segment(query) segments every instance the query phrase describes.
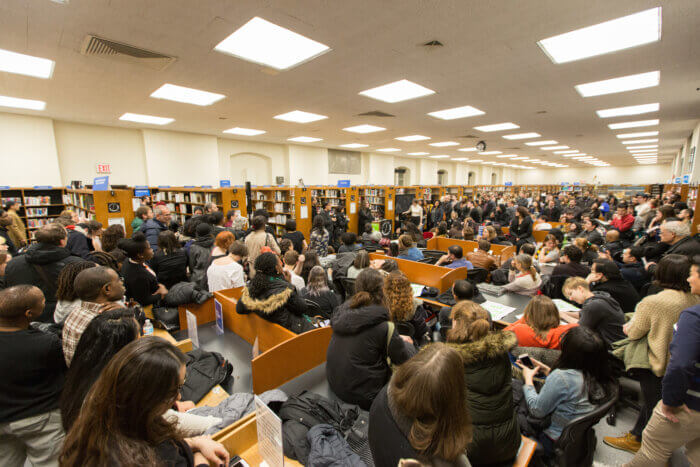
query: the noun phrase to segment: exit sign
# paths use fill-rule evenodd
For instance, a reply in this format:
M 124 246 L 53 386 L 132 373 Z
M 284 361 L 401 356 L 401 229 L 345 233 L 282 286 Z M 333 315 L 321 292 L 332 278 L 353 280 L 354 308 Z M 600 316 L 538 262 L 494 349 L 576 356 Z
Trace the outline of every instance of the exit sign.
M 110 174 L 111 172 L 111 164 L 98 164 L 100 163 L 96 164 L 96 172 L 99 174 Z

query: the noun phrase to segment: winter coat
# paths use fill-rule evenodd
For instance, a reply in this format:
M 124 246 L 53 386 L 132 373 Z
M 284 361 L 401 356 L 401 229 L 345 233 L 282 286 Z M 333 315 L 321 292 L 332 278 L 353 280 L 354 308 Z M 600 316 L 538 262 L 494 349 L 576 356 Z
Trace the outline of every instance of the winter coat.
M 208 291 L 207 274 L 207 270 L 211 262 L 211 252 L 213 248 L 214 241 L 214 237 L 199 237 L 190 245 L 189 252 L 190 281 L 194 283 L 199 287 Z
M 188 280 L 187 275 L 188 257 L 183 249 L 179 249 L 167 255 L 161 250 L 156 253 L 150 262 L 150 266 L 156 274 L 158 282 L 163 284 L 168 289 L 180 282 L 185 282 Z
M 307 439 L 310 446 L 308 457 L 306 465 L 317 467 L 366 467 L 366 465 L 357 454 L 353 452 L 348 443 L 336 429 L 330 425 L 326 424 L 319 424 L 311 428 L 307 434 Z
M 472 441 L 467 448 L 467 454 L 472 464 L 484 464 L 502 462 L 513 459 L 517 454 L 521 440 L 519 427 L 512 396 L 510 350 L 517 345 L 517 339 L 514 333 L 506 331 L 490 333 L 478 341 L 449 344 L 460 353 L 464 364 L 469 409 L 474 431 Z
M 146 238 L 154 252 L 158 250 L 158 236 L 160 232 L 167 230 L 167 226 L 163 224 L 155 218 L 151 218 L 146 221 L 140 226 L 139 231 L 143 233 L 146 237 Z
M 692 261 L 693 256 L 700 254 L 700 243 L 694 237 L 685 237 L 669 247 L 666 251 L 664 255 L 673 254 L 678 254 L 687 256 Z
M 511 221 L 510 228 L 510 235 L 514 236 L 519 241 L 523 240 L 529 242 L 534 243 L 534 238 L 532 233 L 533 229 L 533 221 L 529 216 L 524 218 L 521 222 L 518 222 L 517 216 Z
M 336 309 L 331 319 L 333 334 L 327 350 L 327 377 L 330 388 L 337 397 L 346 402 L 359 405 L 367 411 L 375 397 L 391 376 L 391 369 L 387 361 L 387 350 L 392 364 L 400 364 L 412 357 L 415 352 L 414 346 L 403 341 L 395 328 L 387 348 L 387 339 L 389 315 L 387 309 L 380 305 L 373 304 L 355 309 L 349 307 L 348 301 Z
M 44 294 L 46 302 L 44 310 L 38 321 L 52 323 L 56 303 L 56 288 L 58 276 L 61 271 L 67 264 L 84 261 L 80 257 L 72 256 L 69 250 L 63 247 L 40 243 L 34 243 L 28 247 L 25 253 L 12 259 L 6 266 L 5 278 L 7 287 L 23 284 L 34 285 L 41 289 Z M 39 271 L 43 271 L 47 280 L 44 279 Z
M 66 247 L 73 255 L 78 256 L 84 259 L 89 259 L 90 254 L 92 249 L 87 237 L 79 226 L 71 226 L 67 227 L 68 235 L 67 243 Z
M 128 259 L 122 264 L 121 275 L 124 279 L 125 291 L 125 296 L 137 301 L 143 307 L 159 303 L 161 296 L 155 294 L 158 288 L 158 282 L 156 276 L 150 273 L 143 264 L 135 263 Z
M 632 285 L 631 283 L 623 279 L 613 279 L 603 282 L 595 283 L 590 290 L 596 292 L 606 292 L 614 299 L 618 302 L 624 313 L 634 313 L 635 308 L 641 299 L 637 291 Z
M 245 287 L 241 297 L 236 306 L 237 314 L 248 314 L 252 312 L 269 321 L 280 325 L 298 334 L 314 328 L 304 315 L 307 306 L 295 287 L 283 279 L 270 277 L 269 286 L 260 297 L 255 298 L 251 296 L 249 287 Z

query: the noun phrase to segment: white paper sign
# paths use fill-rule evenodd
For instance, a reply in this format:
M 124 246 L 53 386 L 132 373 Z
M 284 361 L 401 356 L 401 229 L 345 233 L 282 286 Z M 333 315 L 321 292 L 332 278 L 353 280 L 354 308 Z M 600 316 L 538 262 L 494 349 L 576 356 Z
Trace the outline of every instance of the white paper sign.
M 141 205 L 141 199 L 139 198 L 132 198 L 132 206 L 134 213 Z
M 256 394 L 255 398 L 257 434 L 258 440 L 258 450 L 260 455 L 268 466 L 273 467 L 284 467 L 284 460 L 282 439 L 282 421 Z
M 355 202 L 351 202 L 350 205 L 350 214 L 355 214 L 356 212 L 356 204 Z
M 387 210 L 389 211 L 393 211 L 393 201 L 391 200 L 389 200 L 387 206 Z
M 580 311 L 580 309 L 572 304 L 561 299 L 554 299 L 552 300 L 559 312 L 563 311 L 576 312 Z
M 188 329 L 188 336 L 191 340 L 194 348 L 199 348 L 198 333 L 196 316 L 188 310 L 186 310 L 186 317 Z
M 300 209 L 300 219 L 307 219 L 308 217 L 308 207 L 306 206 L 301 206 Z
M 516 309 L 516 308 L 501 304 L 496 302 L 487 301 L 481 304 L 481 306 L 490 313 L 492 320 L 499 320 L 510 313 Z
M 123 217 L 118 217 L 120 218 L 108 218 L 108 224 L 109 226 L 114 225 L 120 225 L 125 228 L 126 228 L 125 223 L 125 221 Z

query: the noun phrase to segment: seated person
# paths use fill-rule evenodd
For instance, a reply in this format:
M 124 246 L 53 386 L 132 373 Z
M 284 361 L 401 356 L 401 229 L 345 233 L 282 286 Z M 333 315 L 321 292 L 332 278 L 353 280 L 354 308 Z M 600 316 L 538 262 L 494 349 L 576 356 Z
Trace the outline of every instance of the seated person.
M 242 265 L 248 255 L 248 249 L 242 241 L 238 240 L 232 243 L 228 248 L 228 255 L 213 260 L 207 271 L 207 280 L 210 293 L 211 292 L 228 289 L 242 287 L 245 285 L 245 274 Z
M 577 324 L 568 324 L 560 325 L 560 319 L 559 312 L 555 304 L 549 297 L 542 295 L 537 295 L 532 298 L 527 305 L 521 318 L 517 321 L 507 326 L 504 330 L 514 332 L 518 340 L 518 346 L 523 347 L 536 347 L 552 349 L 560 349 L 560 342 L 562 335 Z
M 402 459 L 420 459 L 433 465 L 444 465 L 463 466 L 469 465 L 465 455 L 471 436 L 472 427 L 466 402 L 467 398 L 462 361 L 457 352 L 444 344 L 433 344 L 425 348 L 395 371 L 388 385 L 382 389 L 371 406 L 369 418 L 369 444 L 375 466 L 398 466 Z M 437 418 L 443 423 L 433 423 Z
M 453 269 L 461 267 L 465 267 L 468 269 L 472 269 L 473 267 L 472 263 L 467 260 L 463 257 L 463 250 L 461 246 L 457 245 L 452 245 L 448 247 L 448 254 L 442 256 L 434 265 L 447 267 Z
M 401 259 L 416 261 L 422 260 L 424 257 L 422 252 L 416 247 L 412 237 L 408 234 L 404 234 L 399 237 L 398 242 L 398 258 Z
M 351 252 L 358 251 L 356 250 L 362 249 L 362 245 L 357 243 L 357 237 L 355 233 L 351 232 L 344 232 L 341 236 L 342 243 L 338 250 L 338 253 Z
M 568 245 L 560 251 L 559 264 L 552 270 L 552 276 L 567 277 L 587 277 L 590 272 L 590 267 L 580 264 L 583 254 L 582 250 L 574 245 Z
M 453 227 L 449 230 L 448 234 L 448 238 L 462 240 L 464 239 L 463 236 L 462 230 L 461 230 L 459 225 L 453 225 Z
M 330 318 L 333 312 L 341 303 L 340 296 L 329 286 L 325 270 L 320 266 L 314 266 L 309 273 L 309 280 L 305 287 L 301 290 L 301 296 L 308 301 L 314 302 L 318 306 L 318 310 L 323 318 Z
M 474 229 L 469 226 L 465 224 L 465 225 L 462 230 L 461 234 L 461 238 L 466 241 L 474 241 L 475 239 L 475 234 Z
M 537 257 L 537 262 L 543 275 L 547 274 L 551 274 L 554 268 L 559 262 L 560 251 L 558 242 L 555 236 L 551 234 L 547 234 L 539 251 Z
M 252 312 L 269 321 L 280 325 L 298 334 L 314 328 L 305 316 L 306 304 L 290 281 L 289 273 L 284 271 L 280 260 L 273 252 L 261 253 L 256 259 L 254 265 L 256 273 L 243 290 L 242 294 L 236 305 L 236 312 L 240 314 L 248 314 Z
M 358 276 L 355 283 L 355 293 L 351 298 L 336 309 L 331 318 L 331 324 L 333 332 L 327 351 L 327 377 L 330 388 L 339 399 L 347 403 L 356 404 L 365 410 L 369 409 L 374 399 L 391 376 L 391 369 L 387 360 L 387 356 L 392 364 L 400 365 L 414 355 L 415 349 L 410 338 L 402 339 L 395 326 L 390 338 L 388 338 L 390 316 L 384 304 L 383 287 L 383 278 L 377 270 L 365 269 Z
M 607 292 L 614 299 L 618 302 L 624 313 L 634 313 L 637 304 L 641 298 L 631 283 L 622 278 L 619 268 L 613 261 L 603 258 L 598 258 L 593 262 L 591 272 L 586 279 L 590 286 L 591 292 Z
M 533 261 L 531 256 L 522 253 L 517 255 L 512 263 L 511 269 L 509 273 L 509 283 L 504 285 L 504 289 L 522 295 L 534 295 L 538 292 L 539 288 L 542 284 L 542 280 L 539 274 L 533 265 Z
M 162 284 L 168 289 L 180 282 L 186 282 L 188 279 L 187 275 L 188 259 L 187 254 L 181 246 L 174 233 L 168 229 L 158 234 L 158 250 L 148 264 L 156 274 L 157 281 Z
M 477 290 L 472 283 L 466 280 L 456 280 L 451 289 L 455 304 L 464 301 L 473 301 L 476 303 L 482 303 L 486 301 L 484 297 Z M 439 312 L 439 319 L 438 321 L 441 329 L 443 328 L 447 329 L 451 328 L 452 322 L 450 316 L 452 306 L 443 306 Z
M 596 245 L 603 245 L 603 237 L 597 229 L 598 227 L 598 221 L 595 219 L 593 219 L 589 216 L 583 216 L 582 230 L 577 236 L 577 238 L 584 238 L 588 243 Z
M 122 239 L 119 243 L 119 248 L 125 252 L 128 258 L 123 264 L 121 274 L 123 278 L 127 297 L 136 300 L 141 306 L 145 307 L 159 303 L 161 299 L 167 295 L 168 289 L 162 284 L 158 282 L 156 274 L 147 264 L 154 254 L 152 249 L 144 234 L 140 232 L 135 232 L 131 238 Z
M 641 291 L 643 286 L 649 282 L 649 275 L 645 268 L 643 261 L 644 257 L 644 248 L 640 246 L 634 246 L 623 250 L 622 259 L 622 263 L 616 263 L 620 269 L 620 272 L 623 278 L 631 283 L 639 293 Z
M 65 266 L 58 275 L 56 291 L 56 297 L 57 301 L 54 313 L 54 321 L 58 324 L 62 324 L 68 315 L 75 310 L 79 309 L 81 305 L 81 301 L 76 294 L 74 285 L 76 276 L 82 271 L 96 266 L 96 264 L 90 261 L 81 261 L 74 263 L 70 263 Z
M 552 369 L 533 359 L 536 368 L 531 369 L 518 363 L 522 370 L 524 382 L 523 388 L 524 398 L 530 415 L 541 419 L 551 415 L 551 422 L 548 427 L 538 434 L 537 441 L 542 445 L 546 457 L 552 456 L 554 444 L 560 437 L 564 427 L 569 421 L 593 411 L 596 405 L 604 404 L 612 397 L 616 383 L 613 376 L 605 343 L 597 333 L 583 326 L 577 326 L 565 333 L 561 340 L 561 355 L 556 365 Z M 538 372 L 548 377 L 539 392 L 534 387 L 534 377 Z
M 362 236 L 361 238 L 363 243 L 366 244 L 372 242 L 372 235 L 373 231 L 372 224 L 370 223 L 365 223 L 363 231 Z
M 399 329 L 401 334 L 412 338 L 414 345 L 420 346 L 426 343 L 428 330 L 426 323 L 427 314 L 422 305 L 422 301 L 414 299 L 414 295 L 411 283 L 404 273 L 400 271 L 392 271 L 384 280 L 383 293 L 391 321 L 395 323 Z M 411 334 L 401 332 L 401 327 L 402 323 L 408 324 L 407 328 L 412 328 L 413 333 Z
M 600 252 L 604 251 L 608 253 L 611 259 L 616 260 L 617 256 L 624 250 L 624 246 L 620 239 L 620 235 L 619 231 L 615 230 L 608 230 L 605 237 L 606 240 Z
M 598 247 L 588 242 L 584 237 L 578 237 L 573 240 L 572 244 L 577 247 L 582 251 L 582 256 L 581 263 L 586 264 L 590 266 L 599 256 Z
M 300 260 L 300 256 L 294 249 L 290 249 L 283 255 L 284 269 L 285 271 L 289 272 L 290 281 L 296 288 L 299 293 L 305 286 L 305 281 L 299 274 L 301 271 L 303 264 Z
M 478 246 L 477 251 L 468 253 L 467 256 L 467 260 L 471 262 L 473 266 L 485 269 L 491 271 L 497 268 L 497 259 L 489 254 L 492 245 L 487 240 L 481 239 L 478 242 Z
M 609 350 L 612 343 L 626 338 L 622 328 L 625 322 L 625 316 L 618 302 L 605 292 L 591 292 L 588 283 L 585 279 L 577 277 L 570 277 L 565 282 L 562 289 L 564 296 L 571 301 L 581 305 L 580 312 L 559 311 L 562 320 L 568 323 L 577 323 L 594 331 L 599 334 Z
M 347 279 L 355 279 L 360 272 L 365 269 L 370 265 L 369 253 L 365 250 L 359 250 L 356 255 L 352 265 L 348 269 L 346 275 Z
M 548 217 L 544 214 L 540 214 L 535 221 L 534 224 L 533 230 L 535 231 L 546 230 L 550 230 L 552 229 L 552 225 L 548 222 Z

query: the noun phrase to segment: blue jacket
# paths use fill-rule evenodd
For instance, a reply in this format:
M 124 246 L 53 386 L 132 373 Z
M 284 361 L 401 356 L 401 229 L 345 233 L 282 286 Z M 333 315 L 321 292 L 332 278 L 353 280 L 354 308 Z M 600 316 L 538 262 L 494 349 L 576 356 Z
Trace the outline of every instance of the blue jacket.
M 154 252 L 158 250 L 158 236 L 160 232 L 167 230 L 167 226 L 163 224 L 155 218 L 152 218 L 143 223 L 140 228 L 139 231 L 143 233 L 146 237 Z
M 700 411 L 700 305 L 696 305 L 683 311 L 675 327 L 673 340 L 670 345 L 670 358 L 663 381 L 662 397 L 664 404 L 675 407 L 685 404 L 692 410 Z
M 418 261 L 424 258 L 423 253 L 416 247 L 411 247 L 403 252 L 403 253 L 397 256 L 397 258 L 402 259 L 414 261 Z

